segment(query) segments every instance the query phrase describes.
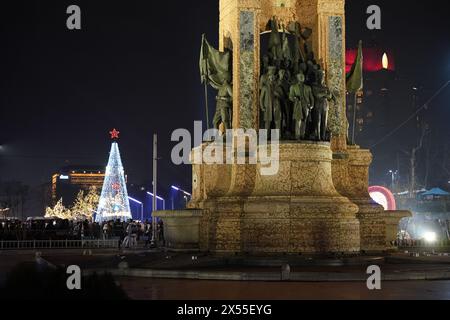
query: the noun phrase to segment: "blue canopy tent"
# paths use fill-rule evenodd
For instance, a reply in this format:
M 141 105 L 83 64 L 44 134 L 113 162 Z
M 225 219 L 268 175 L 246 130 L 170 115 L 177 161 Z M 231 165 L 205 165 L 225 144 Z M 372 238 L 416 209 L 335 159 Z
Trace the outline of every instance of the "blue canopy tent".
M 450 197 L 450 193 L 443 190 L 439 188 L 434 188 L 420 195 L 423 198 L 428 198 L 426 199 L 435 198 Z

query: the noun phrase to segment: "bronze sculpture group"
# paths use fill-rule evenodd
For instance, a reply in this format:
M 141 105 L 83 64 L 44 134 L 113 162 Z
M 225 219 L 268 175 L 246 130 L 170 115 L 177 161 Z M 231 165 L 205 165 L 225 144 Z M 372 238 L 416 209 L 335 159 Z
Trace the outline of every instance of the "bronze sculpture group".
M 260 128 L 268 130 L 275 129 L 280 130 L 280 137 L 284 140 L 305 140 L 326 141 L 330 139 L 328 124 L 329 103 L 335 100 L 334 96 L 326 85 L 326 76 L 325 72 L 315 58 L 310 39 L 312 33 L 310 29 L 301 27 L 299 23 L 293 23 L 288 26 L 288 31 L 273 18 L 268 26 L 271 30 L 267 54 L 263 55 L 261 59 L 261 74 L 259 88 Z M 213 121 L 215 129 L 232 129 L 232 84 L 230 52 L 221 53 L 210 46 L 204 37 L 202 48 L 202 54 L 200 63 L 202 79 L 218 91 L 216 98 L 216 111 Z
M 312 32 L 308 29 L 303 30 L 297 22 L 290 29 L 294 44 L 292 51 L 287 31 L 283 28 L 283 32 L 279 32 L 279 26 L 275 18 L 270 21 L 271 32 L 268 49 L 268 53 L 262 57 L 260 85 L 260 94 L 261 128 L 269 130 L 274 129 L 280 130 L 281 138 L 287 140 L 308 140 L 325 141 L 329 139 L 329 134 L 327 126 L 328 120 L 329 103 L 334 99 L 332 94 L 325 84 L 326 75 L 319 64 L 315 61 L 314 54 L 311 49 L 311 44 L 309 40 Z

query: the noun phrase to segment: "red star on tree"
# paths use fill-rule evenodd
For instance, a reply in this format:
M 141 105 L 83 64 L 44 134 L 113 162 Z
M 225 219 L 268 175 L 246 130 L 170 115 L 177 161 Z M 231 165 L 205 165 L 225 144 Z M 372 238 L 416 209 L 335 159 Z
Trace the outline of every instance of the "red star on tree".
M 112 140 L 116 140 L 119 139 L 119 134 L 121 133 L 114 128 L 110 133 L 111 137 Z

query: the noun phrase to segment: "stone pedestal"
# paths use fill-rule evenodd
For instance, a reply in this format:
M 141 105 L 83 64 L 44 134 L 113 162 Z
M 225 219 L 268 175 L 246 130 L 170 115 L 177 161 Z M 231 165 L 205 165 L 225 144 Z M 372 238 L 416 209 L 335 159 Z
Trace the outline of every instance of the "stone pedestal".
M 155 212 L 154 216 L 163 220 L 164 224 L 164 236 L 167 249 L 176 250 L 199 250 L 199 231 L 200 221 L 202 214 L 202 210 L 185 210 L 183 211 L 161 211 Z
M 240 165 L 224 166 L 197 165 L 194 170 L 194 197 L 189 207 L 203 210 L 200 229 L 200 248 L 204 251 L 219 253 L 275 254 L 284 253 L 294 254 L 305 253 L 311 254 L 328 253 L 351 253 L 360 251 L 359 230 L 359 222 L 356 216 L 359 208 L 337 192 L 333 184 L 331 167 L 332 155 L 329 143 L 281 143 L 280 148 L 279 173 L 272 176 L 261 176 L 261 164 L 251 165 Z M 235 170 L 241 171 L 240 181 L 231 181 Z M 244 196 L 241 187 L 245 187 L 246 192 Z
M 397 246 L 394 244 L 397 239 L 398 235 L 398 231 L 399 221 L 404 218 L 412 217 L 411 212 L 407 211 L 384 211 L 384 219 L 386 227 L 385 249 L 390 250 L 396 250 Z
M 361 149 L 357 146 L 349 146 L 347 150 L 334 153 L 333 166 L 333 177 L 334 183 L 338 191 L 349 199 L 359 207 L 357 217 L 360 223 L 361 245 L 361 250 L 367 252 L 374 252 L 385 251 L 392 248 L 392 243 L 396 238 L 399 221 L 403 218 L 409 216 L 409 212 L 400 211 L 396 212 L 386 212 L 382 206 L 375 203 L 371 198 L 368 191 L 369 185 L 369 168 L 372 162 L 372 153 L 368 150 Z M 392 228 L 396 228 L 394 238 Z

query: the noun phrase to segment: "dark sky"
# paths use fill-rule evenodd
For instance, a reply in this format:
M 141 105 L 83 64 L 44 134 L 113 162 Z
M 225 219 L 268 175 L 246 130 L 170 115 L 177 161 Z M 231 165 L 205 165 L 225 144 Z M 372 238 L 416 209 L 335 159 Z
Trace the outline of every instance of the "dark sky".
M 0 181 L 17 180 L 33 185 L 49 182 L 51 174 L 66 164 L 106 165 L 110 144 L 108 133 L 114 126 L 122 132 L 120 143 L 123 162 L 131 182 L 140 183 L 151 181 L 151 161 L 152 133 L 158 133 L 160 137 L 161 158 L 159 172 L 162 185 L 177 184 L 188 188 L 190 184 L 190 166 L 171 166 L 170 151 L 173 145 L 169 138 L 174 129 L 185 128 L 193 130 L 193 120 L 202 120 L 204 106 L 203 88 L 199 81 L 198 59 L 201 34 L 205 32 L 212 43 L 217 45 L 218 23 L 218 0 L 168 1 L 113 1 L 93 0 L 87 1 L 41 0 L 37 1 L 9 0 L 1 2 L 0 17 L 0 144 L 5 146 L 0 152 Z M 373 39 L 396 52 L 397 70 L 435 90 L 450 77 L 450 25 L 448 17 L 448 0 L 413 1 L 399 0 L 377 1 L 347 0 L 347 46 L 354 46 L 360 38 L 367 42 Z M 383 16 L 383 31 L 370 31 L 365 27 L 366 9 L 369 4 L 381 5 Z M 82 31 L 69 31 L 66 27 L 66 8 L 73 3 L 82 8 Z M 447 122 L 449 118 L 449 91 L 436 102 L 436 121 Z

